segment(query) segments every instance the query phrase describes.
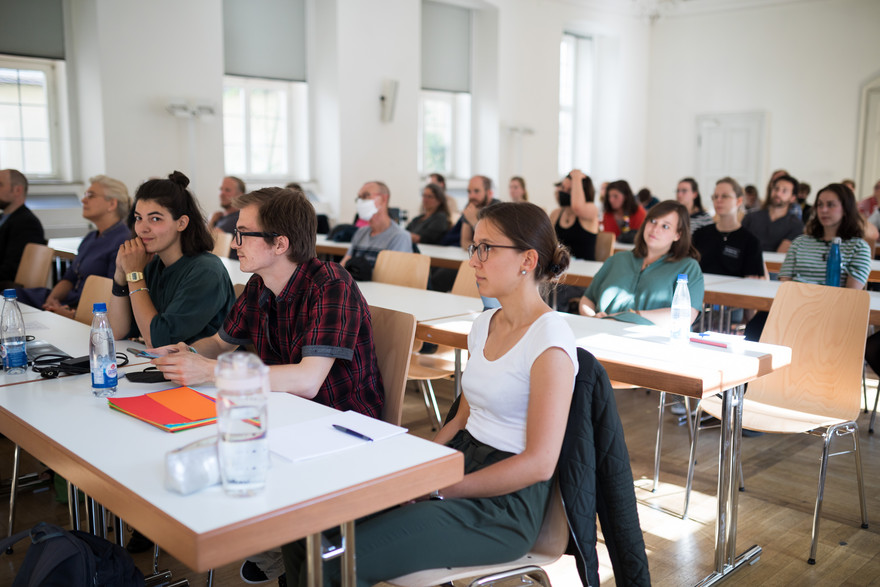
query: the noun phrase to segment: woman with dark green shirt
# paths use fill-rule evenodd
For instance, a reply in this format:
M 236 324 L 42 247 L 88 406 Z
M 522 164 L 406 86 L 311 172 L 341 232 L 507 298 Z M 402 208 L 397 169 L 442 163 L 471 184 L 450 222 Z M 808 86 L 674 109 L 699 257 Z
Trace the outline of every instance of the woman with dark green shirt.
M 211 253 L 213 241 L 197 203 L 187 188 L 189 179 L 176 170 L 168 179 L 149 180 L 138 188 L 129 221 L 134 237 L 121 245 L 117 255 L 112 298 L 109 311 L 111 325 L 117 338 L 141 335 L 149 348 L 182 342 L 189 343 L 212 335 L 218 331 L 235 299 L 233 288 L 228 273 L 220 260 Z

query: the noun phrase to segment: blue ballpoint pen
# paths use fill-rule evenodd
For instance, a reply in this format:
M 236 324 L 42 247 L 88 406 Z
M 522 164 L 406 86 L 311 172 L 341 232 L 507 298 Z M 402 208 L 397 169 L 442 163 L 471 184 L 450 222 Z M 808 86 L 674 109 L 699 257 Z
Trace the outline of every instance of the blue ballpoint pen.
M 360 433 L 345 427 L 337 424 L 332 424 L 333 428 L 339 431 L 350 435 L 366 441 L 372 442 L 373 438 Z

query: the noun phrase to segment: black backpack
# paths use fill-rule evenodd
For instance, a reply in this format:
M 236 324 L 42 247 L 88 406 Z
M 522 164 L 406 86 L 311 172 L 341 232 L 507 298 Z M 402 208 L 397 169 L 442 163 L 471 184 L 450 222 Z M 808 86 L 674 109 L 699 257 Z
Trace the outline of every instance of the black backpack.
M 32 542 L 25 555 L 24 560 L 11 587 L 144 587 L 144 577 L 126 550 L 103 538 L 82 531 L 67 531 L 55 525 L 40 522 L 33 529 L 20 532 L 0 542 L 0 552 L 4 552 L 15 543 L 29 536 Z

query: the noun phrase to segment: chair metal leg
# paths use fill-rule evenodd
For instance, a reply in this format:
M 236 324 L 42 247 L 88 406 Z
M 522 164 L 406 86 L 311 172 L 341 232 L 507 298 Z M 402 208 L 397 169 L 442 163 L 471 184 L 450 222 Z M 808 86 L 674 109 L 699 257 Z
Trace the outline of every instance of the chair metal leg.
M 71 529 L 76 530 L 81 530 L 81 517 L 78 497 L 79 493 L 78 488 L 68 481 L 67 484 L 69 513 L 71 525 Z
M 824 488 L 827 472 L 827 467 L 829 452 L 831 441 L 834 435 L 834 428 L 830 428 L 824 435 L 822 453 L 820 463 L 820 471 L 819 475 L 817 496 L 815 505 L 812 529 L 810 556 L 808 560 L 809 564 L 814 565 L 816 556 L 818 543 L 819 519 L 821 512 L 824 494 Z
M 487 585 L 491 585 L 509 578 L 519 577 L 521 584 L 529 584 L 524 581 L 529 578 L 532 584 L 536 583 L 544 587 L 551 587 L 550 580 L 546 573 L 541 567 L 535 566 L 527 566 L 498 573 L 476 579 L 469 584 L 469 587 L 482 587 Z
M 10 488 L 8 527 L 8 532 L 7 537 L 12 536 L 14 528 L 15 508 L 16 495 L 18 487 L 18 482 L 20 459 L 20 446 L 15 444 L 12 476 Z M 13 547 L 9 546 L 6 550 L 7 554 L 13 554 Z
M 656 492 L 659 482 L 659 477 L 660 459 L 663 431 L 663 416 L 664 414 L 666 391 L 660 391 L 660 396 L 658 410 L 658 422 L 655 451 L 654 474 L 652 492 Z
M 869 425 L 869 433 L 872 434 L 874 433 L 874 424 L 876 416 L 878 405 L 878 400 L 880 400 L 880 382 L 878 382 L 878 386 L 877 391 L 875 396 L 875 400 L 873 410 L 870 418 Z M 866 405 L 867 408 L 867 402 Z
M 687 477 L 682 519 L 687 519 L 688 513 L 689 503 L 692 487 L 696 458 L 696 448 L 698 440 L 700 428 L 700 424 L 702 413 L 702 406 L 698 403 L 695 413 L 693 435 L 691 441 Z
M 860 442 L 857 424 L 854 423 L 854 432 L 852 433 L 853 441 L 853 450 L 855 461 L 859 494 L 861 515 L 861 528 L 866 529 L 868 528 L 867 510 L 862 468 L 862 464 L 860 448 Z
M 428 416 L 432 423 L 432 430 L 439 430 L 441 423 L 439 409 L 433 387 L 430 380 L 418 380 L 419 386 L 422 392 L 423 398 Z

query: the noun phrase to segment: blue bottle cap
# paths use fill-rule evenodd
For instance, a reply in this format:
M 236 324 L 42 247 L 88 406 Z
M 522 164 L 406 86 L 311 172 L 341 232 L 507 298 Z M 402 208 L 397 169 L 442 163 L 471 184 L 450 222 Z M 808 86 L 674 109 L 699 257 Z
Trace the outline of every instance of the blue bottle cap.
M 107 310 L 106 303 L 100 302 L 102 303 L 95 303 L 93 306 L 93 312 L 106 312 Z
M 3 292 L 3 297 L 6 298 L 17 298 L 16 290 L 13 288 L 8 288 L 10 289 L 5 289 Z
M 686 274 L 678 274 L 678 275 L 677 279 L 687 281 L 688 279 L 688 275 Z

